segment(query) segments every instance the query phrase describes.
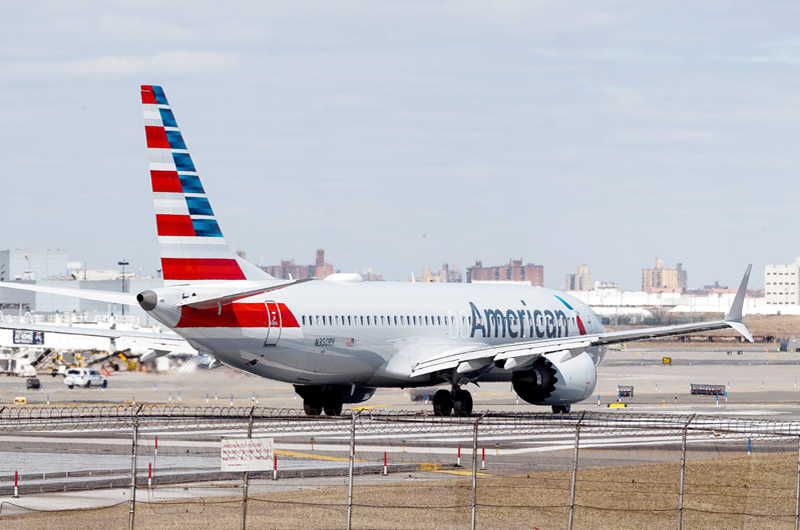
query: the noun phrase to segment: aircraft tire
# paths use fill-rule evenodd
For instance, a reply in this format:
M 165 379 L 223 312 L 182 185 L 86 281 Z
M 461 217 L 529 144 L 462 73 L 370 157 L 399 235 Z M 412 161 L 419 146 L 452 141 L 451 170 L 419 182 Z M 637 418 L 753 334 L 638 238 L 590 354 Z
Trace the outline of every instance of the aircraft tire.
M 453 404 L 452 395 L 450 391 L 444 389 L 440 389 L 434 394 L 433 403 L 433 411 L 435 416 L 450 416 L 453 409 Z
M 340 416 L 343 408 L 343 402 L 341 394 L 338 392 L 326 392 L 323 396 L 323 408 L 326 416 Z
M 322 413 L 323 409 L 321 401 L 304 399 L 304 411 L 306 415 L 311 416 L 318 416 Z
M 466 390 L 460 389 L 455 392 L 455 398 L 453 401 L 453 411 L 458 416 L 469 416 L 472 414 L 473 404 L 471 393 Z
M 564 405 L 554 405 L 552 406 L 552 410 L 554 414 L 566 414 L 570 412 L 571 408 L 572 407 L 568 404 Z

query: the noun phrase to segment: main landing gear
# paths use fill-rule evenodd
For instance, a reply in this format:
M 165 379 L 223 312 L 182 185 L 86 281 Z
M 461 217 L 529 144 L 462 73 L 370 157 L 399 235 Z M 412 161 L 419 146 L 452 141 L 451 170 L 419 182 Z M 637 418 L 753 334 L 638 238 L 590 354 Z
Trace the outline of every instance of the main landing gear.
M 458 416 L 468 416 L 472 414 L 473 406 L 472 394 L 468 391 L 456 387 L 451 391 L 441 389 L 436 392 L 433 399 L 434 416 L 449 416 L 453 413 Z
M 343 401 L 341 393 L 337 390 L 310 389 L 304 393 L 303 398 L 304 413 L 309 416 L 316 416 L 320 415 L 324 412 L 326 416 L 337 416 L 341 415 L 343 407 Z
M 565 405 L 552 405 L 552 410 L 554 414 L 565 414 L 569 413 L 571 409 L 571 405 L 567 404 Z

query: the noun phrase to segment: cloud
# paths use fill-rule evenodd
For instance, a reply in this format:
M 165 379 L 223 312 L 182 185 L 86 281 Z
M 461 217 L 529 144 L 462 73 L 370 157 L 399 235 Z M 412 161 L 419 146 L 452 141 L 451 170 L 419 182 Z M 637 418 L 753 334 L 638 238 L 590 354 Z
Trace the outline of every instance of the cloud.
M 27 80 L 41 78 L 84 77 L 93 78 L 119 78 L 166 74 L 177 76 L 203 75 L 221 71 L 233 66 L 237 61 L 237 54 L 199 51 L 177 50 L 158 53 L 146 56 L 120 55 L 99 56 L 74 60 L 54 61 L 7 61 L 0 63 L 0 79 L 9 80 Z
M 575 50 L 570 50 L 543 48 L 534 48 L 533 52 L 540 56 L 552 58 L 563 59 L 595 60 L 610 61 L 641 62 L 676 62 L 682 59 L 673 55 L 661 53 L 649 53 L 620 49 Z

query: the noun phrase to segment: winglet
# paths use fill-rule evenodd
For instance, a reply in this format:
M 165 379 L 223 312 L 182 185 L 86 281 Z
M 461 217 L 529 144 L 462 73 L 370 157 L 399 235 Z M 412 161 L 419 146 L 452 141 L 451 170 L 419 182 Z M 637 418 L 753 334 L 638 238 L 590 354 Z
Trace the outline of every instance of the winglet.
M 725 319 L 726 323 L 745 337 L 748 341 L 753 342 L 753 338 L 745 326 L 742 322 L 743 314 L 743 306 L 752 267 L 752 264 L 749 264 L 733 302 L 730 310 Z
M 725 319 L 727 321 L 741 322 L 743 305 L 746 294 L 750 274 L 752 268 L 752 264 L 748 265 L 748 266 L 739 288 L 733 302 L 730 310 Z

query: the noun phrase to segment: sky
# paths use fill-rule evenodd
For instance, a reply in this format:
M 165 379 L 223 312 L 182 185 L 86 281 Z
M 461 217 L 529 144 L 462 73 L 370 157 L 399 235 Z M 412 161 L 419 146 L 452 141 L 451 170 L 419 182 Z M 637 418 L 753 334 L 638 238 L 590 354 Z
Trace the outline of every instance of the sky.
M 617 281 L 624 289 L 639 289 L 642 270 L 660 256 L 669 268 L 681 261 L 693 288 L 715 282 L 737 286 L 747 264 L 754 263 L 753 286 L 764 287 L 764 264 L 791 263 L 799 253 L 796 214 L 800 185 L 800 31 L 798 2 L 649 1 L 547 2 L 523 1 L 176 1 L 95 1 L 7 2 L 0 25 L 0 248 L 61 249 L 90 268 L 111 269 L 123 258 L 150 276 L 160 267 L 139 95 L 140 84 L 163 85 L 227 240 L 257 264 L 277 264 L 282 258 L 312 264 L 316 248 L 325 248 L 327 261 L 346 273 L 370 267 L 390 280 L 402 280 L 425 267 L 439 269 L 442 263 L 500 265 L 512 258 L 543 265 L 546 287 L 563 288 L 565 275 L 586 262 L 595 280 Z

